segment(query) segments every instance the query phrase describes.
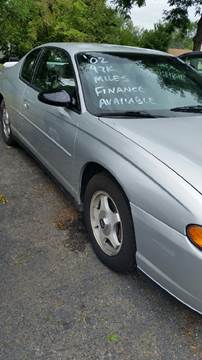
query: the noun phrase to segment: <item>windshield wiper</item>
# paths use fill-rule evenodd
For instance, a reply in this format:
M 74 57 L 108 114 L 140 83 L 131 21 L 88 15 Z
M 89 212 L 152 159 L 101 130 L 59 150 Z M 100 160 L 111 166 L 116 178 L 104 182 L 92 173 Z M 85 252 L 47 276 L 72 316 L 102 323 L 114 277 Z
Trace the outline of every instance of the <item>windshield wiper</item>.
M 100 113 L 96 116 L 101 117 L 122 117 L 126 116 L 127 117 L 144 118 L 155 118 L 157 117 L 148 112 L 144 111 L 127 111 L 125 112 L 112 112 Z
M 195 106 L 189 106 L 177 107 L 169 109 L 172 111 L 179 112 L 189 112 L 198 113 L 202 113 L 202 105 L 197 105 Z

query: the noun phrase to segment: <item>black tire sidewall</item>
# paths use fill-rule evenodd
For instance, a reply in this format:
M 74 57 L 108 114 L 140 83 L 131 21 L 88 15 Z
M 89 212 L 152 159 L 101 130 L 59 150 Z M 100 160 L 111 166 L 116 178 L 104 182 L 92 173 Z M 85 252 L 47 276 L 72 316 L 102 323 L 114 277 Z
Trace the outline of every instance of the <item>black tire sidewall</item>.
M 130 272 L 135 270 L 136 266 L 136 257 L 135 259 L 136 247 L 135 236 L 132 218 L 129 204 L 127 199 L 121 188 L 111 177 L 104 173 L 96 174 L 88 183 L 85 193 L 84 204 L 84 214 L 85 222 L 90 238 L 93 248 L 96 254 L 103 263 L 115 271 L 120 272 Z M 119 212 L 121 219 L 123 227 L 123 242 L 120 250 L 118 254 L 114 256 L 110 256 L 104 253 L 98 244 L 94 236 L 93 231 L 91 226 L 90 215 L 90 208 L 91 200 L 93 196 L 97 191 L 103 191 L 109 194 L 115 203 Z
M 9 137 L 6 137 L 4 133 L 3 126 L 2 118 L 3 114 L 3 110 L 5 109 L 5 104 L 4 100 L 3 100 L 0 105 L 0 126 L 3 139 L 5 143 L 9 146 L 15 145 L 14 144 L 15 142 L 13 137 L 12 132 L 10 133 Z

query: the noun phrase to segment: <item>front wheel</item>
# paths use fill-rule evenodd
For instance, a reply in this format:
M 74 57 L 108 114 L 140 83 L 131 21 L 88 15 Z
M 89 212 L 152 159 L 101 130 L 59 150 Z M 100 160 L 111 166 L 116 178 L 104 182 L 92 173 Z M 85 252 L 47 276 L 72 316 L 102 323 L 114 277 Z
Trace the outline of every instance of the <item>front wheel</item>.
M 94 176 L 89 182 L 85 191 L 84 206 L 84 214 L 86 226 L 95 252 L 101 261 L 106 265 L 115 271 L 120 272 L 132 272 L 136 267 L 136 262 L 135 258 L 136 248 L 132 218 L 128 202 L 122 190 L 116 182 L 111 177 L 104 173 L 102 173 Z
M 12 133 L 11 128 L 10 118 L 4 101 L 2 101 L 0 105 L 0 122 L 2 133 L 3 139 L 6 144 L 10 146 L 14 145 L 15 143 Z

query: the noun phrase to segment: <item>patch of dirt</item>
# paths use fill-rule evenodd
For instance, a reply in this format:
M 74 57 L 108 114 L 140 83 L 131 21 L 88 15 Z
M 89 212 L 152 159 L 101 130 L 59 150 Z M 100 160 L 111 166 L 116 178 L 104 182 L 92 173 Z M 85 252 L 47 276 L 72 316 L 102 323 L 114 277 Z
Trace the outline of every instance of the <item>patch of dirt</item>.
M 78 212 L 75 208 L 71 207 L 65 209 L 59 213 L 55 222 L 55 225 L 57 229 L 62 231 L 66 231 L 67 233 L 66 239 L 64 241 L 64 246 L 75 252 L 82 252 L 85 250 L 88 240 L 87 233 L 84 225 L 83 220 L 82 214 Z
M 56 228 L 59 230 L 68 230 L 70 225 L 78 221 L 79 217 L 79 212 L 75 209 L 71 207 L 63 210 L 59 213 L 55 222 Z
M 47 184 L 38 184 L 33 186 L 32 188 L 34 193 L 38 194 L 49 193 L 55 192 L 57 188 L 55 184 L 53 183 L 49 183 Z
M 197 316 L 194 312 L 193 314 L 190 312 L 187 317 L 186 320 L 186 325 L 184 329 L 183 330 L 184 336 L 185 336 L 187 340 L 187 344 L 188 344 L 193 354 L 199 356 L 198 359 L 202 359 L 202 354 L 200 338 L 201 334 L 200 335 L 197 331 Z

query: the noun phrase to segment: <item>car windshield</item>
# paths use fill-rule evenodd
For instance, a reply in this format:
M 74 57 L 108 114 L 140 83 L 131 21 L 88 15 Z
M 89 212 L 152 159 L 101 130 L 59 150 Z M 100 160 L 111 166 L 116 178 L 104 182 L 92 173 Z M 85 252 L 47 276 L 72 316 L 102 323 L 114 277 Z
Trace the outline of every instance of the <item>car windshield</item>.
M 172 116 L 171 109 L 182 108 L 186 106 L 194 107 L 202 105 L 202 80 L 198 77 L 196 72 L 176 58 L 170 56 L 147 54 L 107 52 L 85 52 L 76 55 L 86 106 L 89 112 L 98 116 L 129 114 L 141 112 L 147 114 L 164 113 L 168 116 Z M 178 111 L 175 116 L 180 116 Z

